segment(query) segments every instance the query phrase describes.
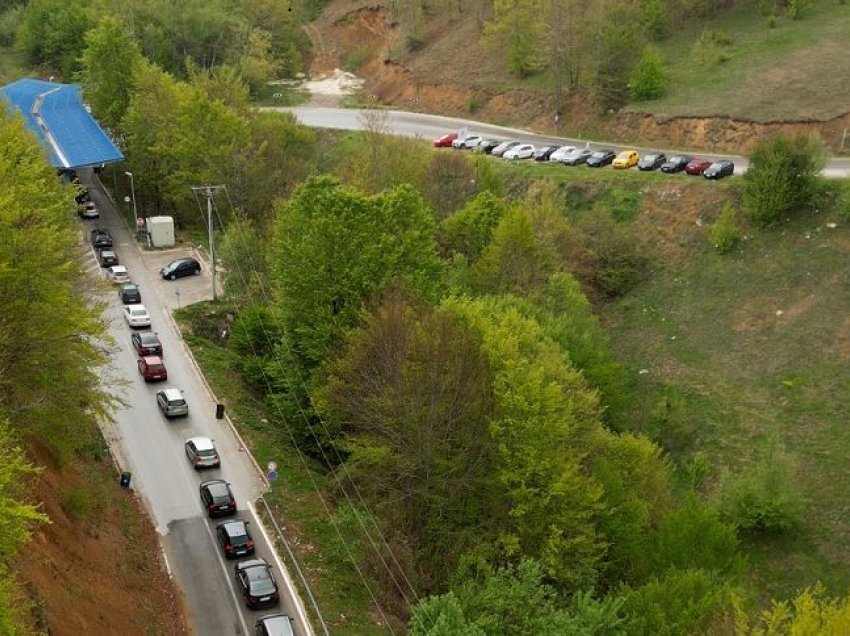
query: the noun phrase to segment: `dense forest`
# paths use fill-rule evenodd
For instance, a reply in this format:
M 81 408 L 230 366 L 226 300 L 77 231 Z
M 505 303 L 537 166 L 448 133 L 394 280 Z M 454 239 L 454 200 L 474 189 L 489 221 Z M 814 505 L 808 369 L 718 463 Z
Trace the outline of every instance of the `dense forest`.
M 252 110 L 251 99 L 266 81 L 303 70 L 310 53 L 299 28 L 323 3 L 126 1 L 120 2 L 39 0 L 6 8 L 1 35 L 33 65 L 79 82 L 95 116 L 119 139 L 137 183 L 140 208 L 171 213 L 184 231 L 200 224 L 190 185 L 211 182 L 228 184 L 228 205 L 219 208 L 227 310 L 235 315 L 227 345 L 242 380 L 298 454 L 326 473 L 337 513 L 344 509 L 359 546 L 339 567 L 358 572 L 384 622 L 405 621 L 412 634 L 600 634 L 773 633 L 820 628 L 838 633 L 850 625 L 850 599 L 832 600 L 819 587 L 771 604 L 750 586 L 741 537 L 791 534 L 804 506 L 792 465 L 782 452 L 763 456 L 744 473 L 715 474 L 699 449 L 665 448 L 665 435 L 642 425 L 631 406 L 640 400 L 634 371 L 616 359 L 593 307 L 629 293 L 658 267 L 619 221 L 634 213 L 638 195 L 624 187 L 596 201 L 594 192 L 521 177 L 484 157 L 425 152 L 419 142 L 388 137 L 378 115 L 361 135 L 329 137 L 301 127 L 290 115 Z M 103 335 L 96 311 L 74 292 L 86 285 L 76 265 L 70 199 L 16 119 L 3 125 L 4 237 L 0 284 L 4 436 L 5 558 L 26 540 L 29 523 L 45 521 L 15 490 L 31 470 L 16 449 L 32 431 L 84 447 L 77 420 L 107 401 L 94 377 L 100 354 L 90 343 Z M 585 3 L 497 0 L 491 3 L 442 2 L 448 12 L 484 7 L 488 31 L 508 33 L 519 25 L 527 35 L 509 39 L 506 62 L 519 75 L 555 64 L 564 82 L 585 81 L 585 65 L 605 106 L 618 104 L 631 69 L 612 53 L 628 36 L 631 49 L 717 7 L 717 3 L 682 0 L 666 11 L 658 1 Z M 753 228 L 767 227 L 815 201 L 843 205 L 840 188 L 818 181 L 822 149 L 781 141 L 754 154 L 754 174 L 729 192 L 730 203 L 742 196 Z M 718 250 L 734 243 L 740 232 L 730 208 L 711 235 Z M 589 52 L 570 31 L 534 31 L 594 23 L 598 50 Z M 557 48 L 558 58 L 542 59 L 543 45 L 553 38 L 575 43 L 584 53 Z M 434 9 L 441 2 L 398 3 L 398 11 Z M 8 626 L 15 622 L 11 591 L 3 605 Z M 605 214 L 570 215 L 581 204 Z M 806 3 L 792 0 L 780 10 L 803 11 Z

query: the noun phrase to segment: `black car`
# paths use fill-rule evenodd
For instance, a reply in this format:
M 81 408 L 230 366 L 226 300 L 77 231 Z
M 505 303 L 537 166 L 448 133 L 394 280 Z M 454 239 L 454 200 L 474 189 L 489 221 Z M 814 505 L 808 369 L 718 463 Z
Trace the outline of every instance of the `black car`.
M 533 156 L 535 161 L 548 161 L 552 153 L 554 153 L 558 148 L 558 146 L 544 146 L 544 147 L 537 149 Z
M 140 290 L 137 284 L 131 282 L 129 283 L 125 283 L 119 286 L 118 290 L 118 294 L 123 304 L 142 304 L 142 299 Z
M 200 264 L 196 259 L 189 257 L 173 260 L 159 271 L 163 279 L 174 280 L 181 277 L 192 275 L 197 275 L 201 273 L 201 268 Z
M 644 171 L 651 171 L 660 168 L 667 160 L 665 153 L 650 153 L 643 155 L 637 165 L 639 170 Z
M 284 614 L 274 614 L 265 616 L 257 620 L 255 626 L 257 636 L 294 636 L 293 621 L 290 617 Z
M 131 336 L 131 341 L 136 352 L 140 357 L 147 356 L 158 356 L 162 357 L 163 351 L 162 345 L 156 333 L 150 330 L 134 332 Z
M 245 560 L 236 564 L 235 569 L 236 578 L 247 607 L 253 609 L 277 605 L 280 599 L 275 579 L 268 563 L 263 559 L 258 559 Z
M 482 152 L 486 154 L 491 154 L 493 149 L 503 142 L 499 140 L 487 139 L 483 139 L 478 145 L 475 149 L 476 152 Z
M 611 164 L 616 156 L 616 154 L 613 150 L 607 149 L 594 152 L 587 158 L 586 163 L 588 167 L 602 167 Z
M 670 157 L 667 161 L 662 164 L 660 168 L 662 172 L 669 173 L 674 173 L 683 171 L 693 158 L 685 155 L 676 155 Z
M 210 517 L 224 516 L 235 514 L 237 510 L 237 506 L 231 490 L 229 484 L 222 480 L 209 480 L 201 483 L 199 487 L 200 498 Z
M 712 163 L 703 173 L 703 176 L 708 179 L 719 179 L 727 176 L 731 176 L 734 172 L 734 162 L 727 160 L 721 160 Z
M 116 252 L 110 248 L 102 248 L 97 250 L 97 256 L 101 267 L 108 267 L 119 264 L 119 260 Z
M 221 523 L 216 526 L 216 536 L 226 558 L 237 558 L 254 554 L 255 550 L 254 543 L 248 529 L 248 522 L 239 519 Z
M 562 164 L 567 165 L 579 165 L 585 163 L 594 152 L 589 149 L 577 149 L 564 157 L 561 161 Z
M 113 245 L 113 239 L 110 232 L 107 229 L 97 228 L 91 231 L 91 241 L 94 248 L 111 248 Z
M 75 196 L 75 200 L 78 205 L 84 205 L 92 200 L 90 192 L 86 189 L 81 189 Z

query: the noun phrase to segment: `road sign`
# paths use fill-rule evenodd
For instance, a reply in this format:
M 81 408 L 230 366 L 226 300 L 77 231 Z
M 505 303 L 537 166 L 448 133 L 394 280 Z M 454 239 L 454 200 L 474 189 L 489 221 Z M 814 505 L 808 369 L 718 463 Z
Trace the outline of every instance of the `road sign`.
M 273 481 L 277 479 L 279 474 L 275 471 L 269 471 L 266 475 L 269 481 Z
M 270 472 L 274 472 L 277 470 L 277 466 L 276 462 L 270 461 L 267 464 L 267 471 Z

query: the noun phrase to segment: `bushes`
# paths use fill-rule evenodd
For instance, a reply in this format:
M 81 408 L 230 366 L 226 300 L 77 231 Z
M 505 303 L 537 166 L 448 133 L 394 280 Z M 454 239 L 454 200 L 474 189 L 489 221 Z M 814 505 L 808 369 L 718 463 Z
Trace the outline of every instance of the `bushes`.
M 629 84 L 633 97 L 638 101 L 657 99 L 663 95 L 666 89 L 667 79 L 663 66 L 663 60 L 658 50 L 653 47 L 646 47 L 636 67 Z
M 759 226 L 766 227 L 774 225 L 786 218 L 792 213 L 811 205 L 817 192 L 818 175 L 825 164 L 825 149 L 817 137 L 800 135 L 794 138 L 778 135 L 769 141 L 758 145 L 750 156 L 750 165 L 744 177 L 745 185 L 743 200 L 745 210 L 749 219 Z
M 737 243 L 740 239 L 741 233 L 739 228 L 736 224 L 734 218 L 734 210 L 730 204 L 726 203 L 718 219 L 711 228 L 708 236 L 710 244 L 721 253 L 725 253 L 731 250 Z

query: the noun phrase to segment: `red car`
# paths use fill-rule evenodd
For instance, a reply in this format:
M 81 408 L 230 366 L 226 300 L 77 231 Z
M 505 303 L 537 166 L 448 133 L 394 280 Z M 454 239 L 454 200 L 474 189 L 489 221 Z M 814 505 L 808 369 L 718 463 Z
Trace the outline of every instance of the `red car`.
M 456 132 L 452 132 L 444 135 L 439 138 L 434 140 L 433 143 L 434 147 L 451 147 L 453 142 L 458 136 Z
M 685 168 L 685 172 L 690 175 L 702 175 L 705 170 L 710 166 L 712 162 L 707 160 L 698 158 L 694 158 L 687 164 Z
M 162 359 L 158 356 L 146 356 L 138 359 L 137 363 L 139 371 L 146 382 L 161 380 L 167 380 L 167 371 Z

